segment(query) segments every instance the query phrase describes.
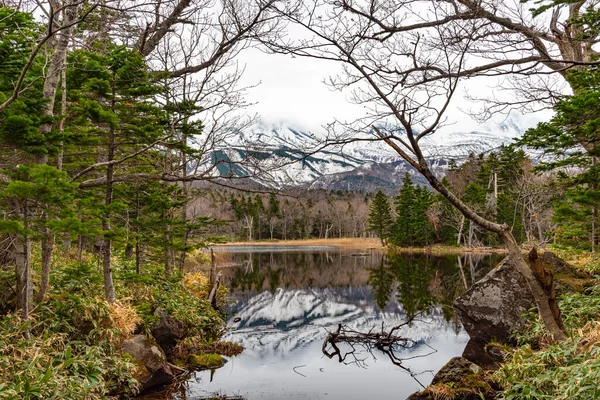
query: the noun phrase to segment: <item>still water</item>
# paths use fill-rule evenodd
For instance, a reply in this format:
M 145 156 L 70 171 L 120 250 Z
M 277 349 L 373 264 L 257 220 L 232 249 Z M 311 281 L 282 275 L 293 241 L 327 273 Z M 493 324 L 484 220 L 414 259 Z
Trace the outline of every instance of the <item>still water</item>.
M 224 396 L 251 400 L 260 399 L 404 399 L 430 382 L 434 375 L 449 359 L 462 353 L 469 338 L 453 314 L 451 305 L 455 298 L 496 264 L 502 257 L 498 255 L 473 254 L 460 256 L 404 255 L 386 255 L 377 251 L 324 248 L 280 248 L 229 246 L 218 248 L 217 256 L 225 285 L 230 288 L 230 296 L 233 300 L 228 323 L 230 330 L 224 339 L 242 344 L 246 350 L 239 356 L 230 358 L 222 369 L 193 373 L 185 384 L 164 396 L 171 399 L 202 399 Z M 330 359 L 322 353 L 322 344 L 328 333 L 337 330 L 340 325 L 362 332 L 388 331 L 416 314 L 415 320 L 395 333 L 413 340 L 409 348 L 395 347 L 392 354 L 382 352 L 373 346 L 355 345 L 340 345 L 340 354 Z M 402 362 L 392 363 L 392 357 Z

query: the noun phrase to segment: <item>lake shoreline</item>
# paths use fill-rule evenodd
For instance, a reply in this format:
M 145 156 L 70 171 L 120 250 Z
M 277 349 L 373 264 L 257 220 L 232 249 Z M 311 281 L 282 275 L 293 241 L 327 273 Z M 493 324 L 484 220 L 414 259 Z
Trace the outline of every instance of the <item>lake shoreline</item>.
M 343 249 L 368 250 L 377 250 L 381 251 L 408 254 L 406 253 L 448 255 L 482 253 L 487 254 L 491 253 L 500 254 L 504 254 L 508 252 L 503 248 L 470 248 L 448 245 L 440 245 L 438 244 L 429 246 L 409 247 L 383 246 L 378 238 L 331 238 L 329 239 L 313 239 L 291 240 L 271 240 L 249 241 L 229 242 L 210 246 L 216 249 L 231 246 L 249 246 L 272 247 L 297 247 L 299 248 L 312 246 L 335 247 Z

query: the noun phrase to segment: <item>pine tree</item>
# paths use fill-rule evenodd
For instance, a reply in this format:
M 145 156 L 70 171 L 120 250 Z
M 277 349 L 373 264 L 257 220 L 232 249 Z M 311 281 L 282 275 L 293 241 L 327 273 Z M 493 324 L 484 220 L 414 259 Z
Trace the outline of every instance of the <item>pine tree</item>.
M 402 183 L 402 187 L 398 195 L 395 199 L 395 207 L 397 216 L 393 230 L 393 240 L 395 244 L 404 246 L 413 245 L 414 232 L 413 228 L 415 197 L 415 187 L 408 173 L 406 173 Z
M 387 197 L 380 188 L 376 194 L 369 208 L 368 225 L 370 230 L 374 232 L 380 238 L 382 245 L 386 244 L 391 232 L 391 228 L 393 224 L 393 219 L 391 214 L 391 210 L 388 197 Z
M 536 149 L 543 149 L 545 153 L 553 156 L 552 161 L 540 163 L 537 170 L 557 171 L 558 183 L 565 191 L 565 197 L 555 204 L 555 220 L 561 224 L 561 230 L 557 231 L 559 237 L 573 244 L 589 248 L 594 252 L 598 245 L 599 217 L 598 204 L 600 200 L 600 167 L 599 163 L 600 149 L 600 69 L 596 66 L 583 70 L 571 70 L 567 78 L 575 93 L 571 96 L 566 96 L 555 105 L 556 114 L 550 122 L 541 123 L 535 128 L 529 130 L 516 144 Z M 563 171 L 569 167 L 579 172 L 568 174 Z
M 418 245 L 427 245 L 431 243 L 433 235 L 432 227 L 430 225 L 427 213 L 433 202 L 433 194 L 425 187 L 415 187 L 415 200 L 413 210 L 411 223 L 413 227 L 413 242 Z

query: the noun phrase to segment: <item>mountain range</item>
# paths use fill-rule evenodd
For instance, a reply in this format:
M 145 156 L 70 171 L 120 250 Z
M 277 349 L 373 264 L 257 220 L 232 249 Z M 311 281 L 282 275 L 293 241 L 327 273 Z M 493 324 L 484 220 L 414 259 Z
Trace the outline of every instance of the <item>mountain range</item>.
M 410 173 L 416 183 L 425 184 L 424 178 L 419 175 L 390 147 L 381 141 L 359 141 L 325 147 L 323 137 L 281 122 L 276 124 L 258 123 L 227 141 L 221 149 L 213 151 L 211 162 L 219 162 L 219 173 L 223 176 L 249 177 L 251 181 L 270 188 L 285 189 L 295 188 L 374 192 L 380 188 L 389 193 L 397 191 L 406 172 Z M 475 130 L 437 133 L 422 140 L 421 147 L 435 173 L 442 176 L 452 161 L 459 165 L 471 154 L 486 153 L 497 149 L 523 134 L 522 123 L 517 119 L 508 119 L 501 124 L 485 126 Z M 243 160 L 255 160 L 249 163 Z M 364 138 L 375 138 L 368 135 Z

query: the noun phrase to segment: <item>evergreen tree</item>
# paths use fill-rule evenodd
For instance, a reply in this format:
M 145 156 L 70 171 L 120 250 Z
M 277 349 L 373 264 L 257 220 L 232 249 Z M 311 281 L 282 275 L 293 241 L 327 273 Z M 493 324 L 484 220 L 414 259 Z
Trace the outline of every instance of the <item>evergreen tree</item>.
M 600 167 L 599 163 L 600 149 L 600 69 L 596 66 L 584 70 L 574 70 L 569 72 L 568 79 L 575 93 L 560 100 L 554 107 L 556 114 L 550 122 L 541 123 L 535 128 L 529 130 L 516 144 L 542 150 L 552 156 L 552 161 L 544 161 L 537 168 L 538 170 L 557 171 L 557 184 L 565 190 L 565 196 L 555 203 L 555 220 L 560 223 L 561 229 L 556 232 L 559 238 L 571 244 L 589 248 L 595 251 L 598 245 L 599 216 L 598 205 L 600 201 Z M 567 168 L 576 172 L 566 173 Z
M 378 267 L 370 268 L 368 282 L 371 287 L 371 291 L 375 299 L 378 306 L 382 310 L 386 307 L 390 299 L 395 286 L 395 277 L 392 271 L 386 263 L 384 258 Z
M 393 233 L 393 240 L 395 244 L 403 246 L 421 246 L 430 244 L 433 238 L 433 230 L 429 221 L 428 212 L 434 200 L 432 192 L 425 187 L 415 186 L 408 173 L 406 173 L 401 190 L 395 200 L 397 218 L 394 224 Z
M 393 230 L 393 238 L 394 244 L 401 245 L 413 245 L 414 232 L 412 223 L 414 219 L 415 193 L 415 187 L 408 173 L 406 173 L 402 183 L 402 187 L 398 195 L 395 199 L 395 207 L 397 216 Z
M 369 208 L 368 225 L 370 230 L 374 232 L 380 238 L 382 245 L 386 244 L 391 232 L 391 228 L 393 224 L 393 219 L 391 214 L 391 210 L 388 197 L 387 197 L 380 188 L 376 194 Z

